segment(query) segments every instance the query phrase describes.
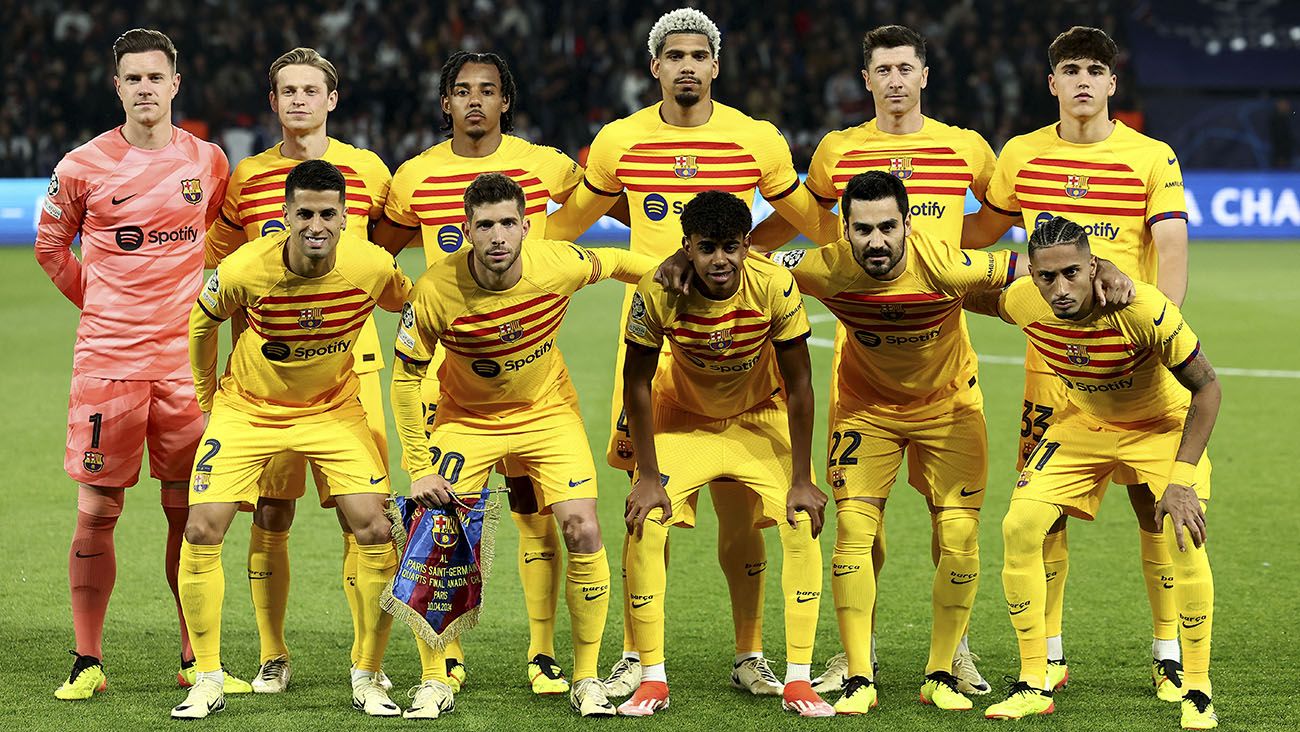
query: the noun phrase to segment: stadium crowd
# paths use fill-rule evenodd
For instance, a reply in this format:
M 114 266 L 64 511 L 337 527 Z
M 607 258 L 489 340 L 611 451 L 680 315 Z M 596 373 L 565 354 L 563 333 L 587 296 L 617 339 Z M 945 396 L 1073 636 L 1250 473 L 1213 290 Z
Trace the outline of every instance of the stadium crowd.
M 229 1 L 174 4 L 153 0 L 129 4 L 95 1 L 77 6 L 38 0 L 24 3 L 5 2 L 0 40 L 7 50 L 1 85 L 7 98 L 25 101 L 0 108 L 0 177 L 46 177 L 64 153 L 121 121 L 118 101 L 100 91 L 112 72 L 104 51 L 123 28 L 142 25 L 165 30 L 181 50 L 182 89 L 174 105 L 179 124 L 222 145 L 232 163 L 279 140 L 279 124 L 267 106 L 265 68 L 281 53 L 296 46 L 313 46 L 334 62 L 342 76 L 338 111 L 332 116 L 330 134 L 378 153 L 391 168 L 443 138 L 437 94 L 439 70 L 447 56 L 458 49 L 501 52 L 518 75 L 520 95 L 515 133 L 580 156 L 601 126 L 657 100 L 644 41 L 652 22 L 676 2 L 479 0 L 439 1 L 328 0 L 307 5 Z M 1009 138 L 1053 120 L 1057 103 L 1045 93 L 1046 47 L 1057 29 L 1069 27 L 1085 9 L 1017 0 L 912 1 L 775 0 L 764 4 L 715 0 L 705 7 L 725 34 L 715 97 L 778 125 L 791 143 L 797 168 L 803 169 L 824 132 L 863 121 L 871 108 L 860 76 L 862 32 L 889 17 L 921 31 L 930 44 L 926 113 L 949 123 L 978 130 L 997 150 Z M 1125 45 L 1122 16 L 1108 0 L 1085 11 Z M 1111 110 L 1130 110 L 1134 84 L 1122 84 Z

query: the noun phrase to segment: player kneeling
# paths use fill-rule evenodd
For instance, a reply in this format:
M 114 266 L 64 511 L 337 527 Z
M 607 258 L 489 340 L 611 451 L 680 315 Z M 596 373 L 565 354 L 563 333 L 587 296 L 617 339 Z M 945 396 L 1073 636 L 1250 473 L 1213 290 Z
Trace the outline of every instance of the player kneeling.
M 392 618 L 379 608 L 379 595 L 395 573 L 396 559 L 383 506 L 389 491 L 387 475 L 358 398 L 359 382 L 352 369 L 351 348 L 374 305 L 396 312 L 412 286 L 390 255 L 361 238 L 346 235 L 346 181 L 336 167 L 319 159 L 298 164 L 285 181 L 287 233 L 278 232 L 246 244 L 220 264 L 200 295 L 190 317 L 190 354 L 198 402 L 208 421 L 190 480 L 190 511 L 180 561 L 179 593 L 196 659 L 196 679 L 184 702 L 171 710 L 173 719 L 198 719 L 225 708 L 220 640 L 224 578 L 221 560 L 222 540 L 240 506 L 257 502 L 259 479 L 271 459 L 285 451 L 302 455 L 327 477 L 330 493 L 356 535 L 359 556 L 356 584 L 361 603 L 359 658 L 352 673 L 353 706 L 375 717 L 400 714 L 379 683 L 379 674 Z M 250 323 L 230 356 L 228 373 L 216 382 L 218 326 L 241 309 Z
M 827 498 L 811 480 L 810 457 L 814 406 L 806 339 L 811 331 L 800 294 L 788 272 L 762 262 L 746 261 L 751 214 L 742 200 L 727 192 L 705 191 L 687 203 L 682 211 L 683 249 L 694 270 L 690 294 L 680 296 L 662 289 L 649 275 L 639 283 L 626 318 L 625 406 L 639 469 L 627 501 L 626 524 L 631 534 L 625 568 L 635 640 L 642 664 L 642 684 L 619 711 L 629 716 L 647 716 L 669 705 L 664 646 L 666 577 L 665 550 L 669 525 L 693 526 L 691 500 L 701 485 L 728 478 L 759 494 L 765 524 L 779 523 L 783 550 L 787 671 L 783 694 L 783 708 L 810 717 L 832 716 L 835 711 L 812 690 L 809 676 L 822 584 L 822 557 L 818 537 Z M 660 350 L 667 339 L 673 356 L 662 379 L 654 381 Z

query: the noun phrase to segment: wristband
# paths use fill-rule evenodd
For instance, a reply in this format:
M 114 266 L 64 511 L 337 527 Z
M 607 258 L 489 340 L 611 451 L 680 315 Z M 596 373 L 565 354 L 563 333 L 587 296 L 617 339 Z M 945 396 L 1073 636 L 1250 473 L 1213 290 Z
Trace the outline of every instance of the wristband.
M 1169 480 L 1169 485 L 1180 485 L 1190 487 L 1194 486 L 1195 479 L 1196 465 L 1182 461 L 1175 461 Z

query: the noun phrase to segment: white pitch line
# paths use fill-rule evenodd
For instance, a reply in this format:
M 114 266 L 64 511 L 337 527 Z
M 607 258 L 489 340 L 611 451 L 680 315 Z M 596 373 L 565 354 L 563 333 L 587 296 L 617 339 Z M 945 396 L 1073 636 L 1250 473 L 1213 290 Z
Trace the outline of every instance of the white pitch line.
M 1216 374 L 1224 376 L 1264 378 L 1300 379 L 1300 371 L 1286 370 L 1247 369 L 1227 367 L 1215 367 Z M 1007 356 L 983 354 L 977 354 L 980 363 L 992 365 L 1006 365 L 1024 367 L 1024 358 L 1019 356 Z M 833 348 L 834 344 L 833 339 L 814 338 L 807 339 L 810 345 L 826 348 Z

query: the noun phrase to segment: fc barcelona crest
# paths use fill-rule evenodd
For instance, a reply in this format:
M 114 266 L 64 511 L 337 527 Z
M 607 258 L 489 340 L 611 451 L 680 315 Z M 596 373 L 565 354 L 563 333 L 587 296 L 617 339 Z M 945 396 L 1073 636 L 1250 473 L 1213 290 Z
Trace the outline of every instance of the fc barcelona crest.
M 830 482 L 833 489 L 842 489 L 845 485 L 845 471 L 841 468 L 835 468 L 830 471 Z
M 901 180 L 907 180 L 913 175 L 912 157 L 892 157 L 890 160 L 890 167 L 889 172 Z
M 1077 366 L 1082 366 L 1086 365 L 1090 362 L 1090 358 L 1086 345 L 1066 344 L 1065 349 L 1067 357 L 1070 363 Z
M 733 341 L 732 332 L 731 327 L 723 330 L 712 332 L 709 337 L 708 344 L 709 348 L 714 351 L 723 351 L 730 347 Z
M 183 199 L 188 203 L 193 204 L 197 204 L 201 202 L 203 198 L 203 192 L 201 188 L 201 180 L 197 178 L 185 179 L 181 181 L 181 191 Z
M 897 321 L 905 317 L 906 311 L 901 305 L 893 304 L 883 304 L 880 310 L 881 317 L 889 321 Z
M 303 328 L 309 331 L 315 331 L 323 325 L 323 310 L 319 307 L 301 309 L 297 322 Z
M 458 533 L 455 523 L 451 518 L 445 515 L 440 514 L 435 516 L 432 522 L 432 526 L 431 535 L 436 545 L 443 547 L 450 547 L 455 545 L 457 541 Z
M 627 459 L 632 459 L 634 452 L 631 441 L 626 439 L 618 439 L 616 445 L 616 453 L 620 458 Z
M 83 466 L 86 471 L 92 473 L 99 473 L 103 468 L 105 463 L 104 456 L 101 452 L 93 451 L 85 451 L 83 458 Z
M 675 157 L 674 173 L 678 178 L 689 179 L 694 177 L 698 174 L 697 156 L 693 155 L 680 155 Z
M 1068 175 L 1065 186 L 1065 193 L 1072 198 L 1081 198 L 1087 195 L 1089 188 L 1089 181 L 1087 176 L 1077 175 Z
M 508 343 L 516 341 L 523 336 L 524 330 L 520 320 L 518 319 L 499 325 L 499 334 L 502 341 Z

